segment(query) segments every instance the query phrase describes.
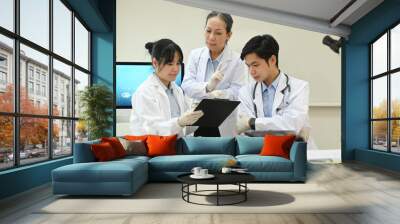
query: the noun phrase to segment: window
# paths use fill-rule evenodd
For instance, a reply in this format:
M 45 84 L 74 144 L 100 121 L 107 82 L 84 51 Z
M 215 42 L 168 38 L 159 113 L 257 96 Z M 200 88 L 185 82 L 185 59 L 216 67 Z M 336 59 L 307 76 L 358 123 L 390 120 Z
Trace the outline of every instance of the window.
M 34 0 L 36 1 L 28 0 L 20 0 L 20 31 L 22 36 L 39 45 L 47 49 L 49 48 L 49 13 L 44 13 L 49 11 L 49 0 Z
M 14 0 L 1 0 L 0 3 L 0 26 L 11 31 L 14 31 L 14 25 L 13 21 L 14 13 Z
M 71 21 L 72 17 L 72 12 L 59 0 L 53 0 L 53 19 L 54 27 L 53 32 L 54 40 L 54 52 L 71 61 L 71 55 L 72 41 L 71 43 L 72 35 L 72 25 Z
M 60 99 L 64 104 L 64 96 L 67 96 L 68 100 L 71 100 L 71 102 L 68 102 L 71 106 L 72 102 L 72 91 L 69 89 L 65 89 L 64 84 L 68 83 L 72 84 L 72 70 L 71 66 L 69 66 L 59 61 L 54 59 L 53 61 L 54 67 L 53 73 L 54 81 L 53 86 L 54 92 L 56 95 L 56 97 L 58 97 L 58 93 L 60 90 Z M 54 105 L 59 103 L 58 99 L 53 102 L 53 113 L 55 115 L 60 114 L 60 110 L 59 106 L 63 106 L 62 105 L 56 106 L 58 105 Z M 70 107 L 66 109 L 65 114 L 61 115 L 64 116 L 72 117 L 72 108 Z
M 90 67 L 90 32 L 87 27 L 70 7 L 68 1 L 56 0 L 0 0 L 0 63 L 0 170 L 10 169 L 29 164 L 42 162 L 56 158 L 73 155 L 73 146 L 77 136 L 81 139 L 87 139 L 86 125 L 75 126 L 79 123 L 79 113 L 74 113 L 76 104 L 79 99 L 75 94 L 89 84 L 91 74 Z M 19 87 L 15 88 L 15 76 L 19 82 Z M 14 134 L 15 127 L 19 131 Z M 2 83 L 7 84 L 3 89 Z M 20 22 L 14 24 L 14 20 Z M 16 62 L 14 58 L 20 58 Z M 19 108 L 18 112 L 13 110 Z
M 28 84 L 28 92 L 29 94 L 33 94 L 34 92 L 34 83 L 31 81 L 29 81 Z
M 40 81 L 40 70 L 36 69 L 36 80 L 39 81 Z
M 36 95 L 40 95 L 40 84 L 36 84 Z
M 0 67 L 3 68 L 7 68 L 7 56 L 2 54 L 0 54 Z
M 400 153 L 400 25 L 397 25 L 386 32 L 378 38 L 370 45 L 371 57 L 371 77 L 370 79 L 371 85 L 371 149 L 395 153 Z
M 42 96 L 46 97 L 46 86 L 42 85 Z
M 31 66 L 29 66 L 29 71 L 28 72 L 30 81 L 31 80 L 35 79 L 34 78 L 34 74 L 33 67 Z
M 13 56 L 14 46 L 13 40 L 5 36 L 0 33 L 0 77 L 0 113 L 5 112 L 12 113 L 14 110 L 14 86 L 13 79 L 14 73 L 11 64 Z M 3 13 L 3 8 L 0 8 L 0 13 L 1 14 Z M 0 7 L 3 5 L 3 1 L 0 1 Z M 3 18 L 0 14 L 0 22 Z M 4 59 L 9 59 L 7 61 Z M 0 139 L 2 137 L 0 134 Z M 1 165 L 1 159 L 0 162 Z
M 5 72 L 1 71 L 0 72 L 0 84 L 5 85 L 6 85 L 7 81 L 7 74 Z
M 89 67 L 89 33 L 79 20 L 76 17 L 75 20 L 75 60 L 77 64 L 86 69 L 90 68 Z
M 42 78 L 42 82 L 44 82 L 45 84 L 46 80 L 46 74 L 44 73 L 43 72 L 41 76 Z

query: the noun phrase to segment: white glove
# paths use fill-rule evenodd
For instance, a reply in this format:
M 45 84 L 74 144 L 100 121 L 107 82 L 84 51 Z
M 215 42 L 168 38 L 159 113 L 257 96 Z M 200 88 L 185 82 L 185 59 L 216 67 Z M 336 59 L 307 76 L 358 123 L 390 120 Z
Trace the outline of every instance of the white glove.
M 239 116 L 236 123 L 236 129 L 238 134 L 239 134 L 251 129 L 250 125 L 249 124 L 250 117 L 249 117 L 245 115 L 239 115 Z
M 208 98 L 215 99 L 213 98 L 222 99 L 229 99 L 229 97 L 227 93 L 225 91 L 221 90 L 215 90 L 207 94 Z
M 184 114 L 180 117 L 178 119 L 178 125 L 182 127 L 187 126 L 189 126 L 193 124 L 198 120 L 204 115 L 203 111 L 199 110 L 200 111 L 189 111 Z
M 215 90 L 216 87 L 223 78 L 224 77 L 223 73 L 219 70 L 217 69 L 211 77 L 206 86 L 206 92 L 210 92 L 214 90 Z
M 201 102 L 193 102 L 190 107 L 190 110 L 193 111 L 195 110 L 193 109 L 197 109 L 196 108 L 199 104 Z

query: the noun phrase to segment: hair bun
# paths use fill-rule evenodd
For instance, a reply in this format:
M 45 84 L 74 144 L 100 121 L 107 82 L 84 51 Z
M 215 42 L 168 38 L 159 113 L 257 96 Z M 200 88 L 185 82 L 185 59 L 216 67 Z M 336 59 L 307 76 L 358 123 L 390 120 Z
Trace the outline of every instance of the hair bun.
M 145 45 L 145 47 L 150 53 L 150 55 L 153 49 L 154 43 L 155 42 L 147 42 Z

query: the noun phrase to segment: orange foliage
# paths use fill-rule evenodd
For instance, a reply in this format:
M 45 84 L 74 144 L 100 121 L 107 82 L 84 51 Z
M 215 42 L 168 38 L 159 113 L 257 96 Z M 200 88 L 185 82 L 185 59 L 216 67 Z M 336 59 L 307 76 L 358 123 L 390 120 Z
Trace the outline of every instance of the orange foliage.
M 20 148 L 23 149 L 25 145 L 34 144 L 44 144 L 47 142 L 48 132 L 48 118 L 43 118 L 21 117 L 20 120 Z M 46 103 L 40 106 L 36 105 L 30 100 L 28 95 L 24 87 L 20 87 L 20 105 L 21 113 L 26 114 L 33 114 L 48 115 L 48 108 Z M 8 148 L 13 146 L 13 121 L 12 116 L 0 116 L 0 146 Z M 13 112 L 14 101 L 13 98 L 13 85 L 8 85 L 6 92 L 0 94 L 0 111 L 5 112 Z M 53 138 L 57 138 L 59 135 L 59 127 L 54 123 L 53 130 Z M 54 114 L 58 115 L 59 111 L 54 109 Z

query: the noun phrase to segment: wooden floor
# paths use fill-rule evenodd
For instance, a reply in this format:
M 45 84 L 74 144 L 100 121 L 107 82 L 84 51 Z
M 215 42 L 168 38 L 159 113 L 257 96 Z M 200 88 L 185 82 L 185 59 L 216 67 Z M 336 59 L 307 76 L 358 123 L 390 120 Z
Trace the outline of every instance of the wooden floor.
M 351 214 L 241 214 L 129 214 L 37 214 L 33 213 L 37 208 L 54 200 L 49 185 L 40 187 L 31 191 L 0 202 L 0 223 L 27 223 L 31 224 L 70 223 L 84 223 L 127 224 L 131 223 L 144 224 L 168 223 L 175 224 L 184 223 L 213 224 L 226 223 L 233 224 L 244 223 L 248 224 L 257 223 L 302 223 L 306 224 L 319 223 L 359 223 L 400 224 L 400 174 L 391 172 L 357 163 L 336 164 L 332 163 L 314 163 L 309 165 L 308 182 L 316 183 L 335 193 L 349 203 L 353 201 L 362 202 L 367 205 L 362 209 L 361 213 Z

